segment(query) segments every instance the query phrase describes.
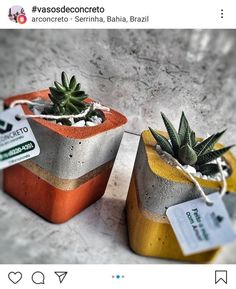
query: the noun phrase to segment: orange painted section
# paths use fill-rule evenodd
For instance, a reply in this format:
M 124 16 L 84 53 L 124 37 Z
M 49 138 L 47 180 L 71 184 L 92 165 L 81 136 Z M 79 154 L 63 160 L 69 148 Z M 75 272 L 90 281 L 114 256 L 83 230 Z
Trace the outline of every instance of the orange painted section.
M 65 222 L 99 199 L 104 194 L 111 170 L 111 168 L 105 168 L 103 172 L 91 179 L 74 190 L 64 191 L 54 187 L 25 168 L 20 165 L 15 165 L 4 170 L 3 180 L 4 182 L 4 190 L 13 197 L 49 221 L 57 224 Z
M 42 119 L 37 118 L 32 120 L 63 136 L 78 139 L 83 139 L 88 138 L 103 132 L 119 127 L 123 125 L 127 122 L 127 118 L 125 116 L 114 110 L 110 109 L 109 112 L 104 111 L 105 116 L 106 120 L 101 124 L 96 126 L 88 127 L 74 127 L 70 126 L 58 125 L 52 122 Z M 21 99 L 32 100 L 39 97 L 49 100 L 48 99 L 49 90 L 47 88 L 46 90 L 42 90 L 29 93 L 21 95 L 14 96 L 9 98 L 4 101 L 5 106 L 8 107 L 13 101 Z M 25 114 L 32 114 L 32 111 L 28 107 L 28 105 L 22 105 Z M 91 99 L 87 99 L 86 102 L 90 102 L 95 101 Z

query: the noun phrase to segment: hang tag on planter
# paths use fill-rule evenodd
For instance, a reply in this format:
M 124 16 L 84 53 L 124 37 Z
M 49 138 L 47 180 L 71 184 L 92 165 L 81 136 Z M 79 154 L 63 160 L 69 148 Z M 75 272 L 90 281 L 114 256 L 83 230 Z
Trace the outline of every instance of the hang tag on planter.
M 225 206 L 219 193 L 213 193 L 208 196 L 213 203 L 213 206 L 208 206 L 203 198 L 196 199 L 167 208 L 167 215 L 184 255 L 190 255 L 210 250 L 232 241 L 236 239 L 236 235 L 233 229 L 232 224 Z
M 0 113 L 0 170 L 8 167 L 39 155 L 40 149 L 35 137 L 32 131 L 29 123 L 27 119 L 23 119 L 17 120 L 16 117 L 18 115 L 24 115 L 24 112 L 21 106 L 15 106 L 15 107 L 5 110 Z

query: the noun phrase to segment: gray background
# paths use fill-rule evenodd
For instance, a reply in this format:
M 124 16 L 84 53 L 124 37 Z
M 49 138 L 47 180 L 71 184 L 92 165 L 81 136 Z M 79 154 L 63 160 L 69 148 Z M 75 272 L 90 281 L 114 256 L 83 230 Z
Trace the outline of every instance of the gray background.
M 95 99 L 124 113 L 130 120 L 125 130 L 138 134 L 149 125 L 163 129 L 159 111 L 164 111 L 177 126 L 182 109 L 186 112 L 190 122 L 199 135 L 205 136 L 207 132 L 212 133 L 228 127 L 228 131 L 223 140 L 225 144 L 236 143 L 236 118 L 235 114 L 236 104 L 236 30 L 208 30 L 36 30 L 7 31 L 1 30 L 0 35 L 0 97 L 4 98 L 13 95 L 46 88 L 52 84 L 54 79 L 59 79 L 61 71 L 65 70 L 68 74 L 76 74 L 84 89 Z M 139 138 L 126 132 L 104 197 L 68 222 L 62 225 L 51 225 L 1 191 L 2 184 L 0 179 L 0 263 L 168 263 L 169 261 L 135 255 L 128 247 L 127 232 L 124 211 L 125 202 Z M 215 262 L 219 263 L 235 263 L 236 243 L 224 247 L 223 252 Z M 231 218 L 236 221 L 236 211 Z
M 61 71 L 65 70 L 68 74 L 76 74 L 84 89 L 88 92 L 90 96 L 125 113 L 129 119 L 128 130 L 139 133 L 149 125 L 159 128 L 163 128 L 159 112 L 163 111 L 177 124 L 182 110 L 185 111 L 193 127 L 203 136 L 228 127 L 228 132 L 224 140 L 226 144 L 236 143 L 236 119 L 235 115 L 236 101 L 236 51 L 235 47 L 236 35 L 235 30 L 29 30 L 16 31 L 0 31 L 0 60 L 1 66 L 0 73 L 1 87 L 0 96 L 5 97 L 16 94 L 49 87 L 55 79 L 59 79 Z

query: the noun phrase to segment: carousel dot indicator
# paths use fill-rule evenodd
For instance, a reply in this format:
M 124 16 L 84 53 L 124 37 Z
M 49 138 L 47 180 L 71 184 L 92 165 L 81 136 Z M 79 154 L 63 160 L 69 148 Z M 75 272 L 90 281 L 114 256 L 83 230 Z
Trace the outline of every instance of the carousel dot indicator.
M 118 275 L 112 275 L 112 278 L 115 279 L 121 279 L 122 278 L 123 280 L 124 276 L 125 275 L 121 275 L 117 274 Z

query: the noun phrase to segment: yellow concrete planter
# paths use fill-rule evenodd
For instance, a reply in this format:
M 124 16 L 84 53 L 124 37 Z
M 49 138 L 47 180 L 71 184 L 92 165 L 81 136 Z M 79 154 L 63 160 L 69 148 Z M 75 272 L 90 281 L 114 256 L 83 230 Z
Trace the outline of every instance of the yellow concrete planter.
M 184 256 L 166 216 L 166 209 L 171 206 L 199 197 L 199 193 L 192 182 L 179 170 L 166 162 L 157 152 L 155 148 L 156 142 L 149 131 L 144 131 L 141 136 L 135 164 L 126 205 L 130 247 L 132 250 L 141 255 L 180 260 L 190 262 L 204 263 L 212 261 L 219 251 L 219 249 L 209 251 L 204 253 L 188 256 Z M 225 154 L 225 159 L 231 167 L 232 172 L 229 178 L 227 178 L 227 188 L 228 192 L 236 192 L 236 160 L 230 151 Z M 216 181 L 210 181 L 196 178 L 207 194 L 217 191 L 221 187 L 221 183 Z M 161 132 L 163 135 L 167 136 L 165 132 Z M 216 147 L 222 147 L 218 143 Z

